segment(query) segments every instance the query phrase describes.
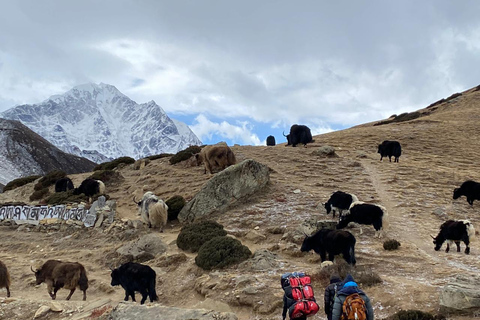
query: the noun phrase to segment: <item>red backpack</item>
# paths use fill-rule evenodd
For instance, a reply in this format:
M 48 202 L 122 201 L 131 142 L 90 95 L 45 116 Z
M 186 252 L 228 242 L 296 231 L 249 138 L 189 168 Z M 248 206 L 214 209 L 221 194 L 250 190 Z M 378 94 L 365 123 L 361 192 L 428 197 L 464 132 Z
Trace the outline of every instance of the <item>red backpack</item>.
M 288 309 L 290 320 L 304 316 L 310 316 L 314 315 L 319 311 L 319 307 L 315 300 L 313 290 L 311 286 L 311 278 L 302 272 L 294 272 L 292 273 L 286 273 L 282 275 L 281 280 L 282 287 L 285 293 L 284 306 L 284 310 Z

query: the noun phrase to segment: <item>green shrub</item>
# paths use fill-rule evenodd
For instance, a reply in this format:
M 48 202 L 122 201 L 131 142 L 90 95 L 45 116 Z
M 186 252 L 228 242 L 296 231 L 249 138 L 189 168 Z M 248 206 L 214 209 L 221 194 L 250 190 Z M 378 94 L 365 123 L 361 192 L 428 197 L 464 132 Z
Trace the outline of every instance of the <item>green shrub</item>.
M 407 113 L 403 113 L 399 115 L 394 117 L 393 119 L 387 120 L 382 121 L 375 124 L 374 126 L 382 125 L 386 124 L 393 123 L 408 121 L 416 119 L 422 116 L 423 115 L 419 112 L 415 111 L 416 112 Z
M 15 179 L 7 183 L 7 185 L 3 188 L 3 192 L 15 189 L 22 186 L 32 182 L 36 180 L 42 176 L 39 175 L 34 175 L 30 176 L 21 178 Z
M 166 205 L 168 206 L 168 220 L 171 221 L 176 220 L 181 209 L 185 206 L 186 202 L 184 198 L 182 196 L 176 195 L 166 201 Z
M 200 222 L 193 223 L 182 228 L 177 238 L 177 246 L 181 249 L 187 251 L 193 252 L 197 252 L 202 245 L 214 237 L 219 236 L 224 236 L 227 234 L 222 225 L 216 222 L 212 221 L 202 221 Z
M 175 164 L 179 162 L 187 160 L 192 156 L 195 154 L 199 153 L 201 151 L 201 147 L 197 146 L 190 146 L 184 150 L 180 151 L 173 156 L 169 159 L 170 164 Z
M 252 253 L 249 248 L 241 244 L 240 240 L 225 236 L 217 236 L 203 244 L 200 248 L 197 256 L 195 259 L 195 264 L 205 270 L 210 270 L 216 268 L 223 268 L 246 260 L 251 257 Z
M 83 194 L 77 195 L 73 195 L 73 190 L 68 190 L 70 191 L 62 192 L 57 192 L 51 195 L 45 199 L 46 203 L 49 205 L 55 205 L 71 203 L 79 203 L 83 201 L 84 202 L 88 201 L 88 197 L 87 197 Z
M 135 159 L 134 159 L 130 157 L 120 157 L 109 162 L 105 162 L 98 165 L 94 168 L 94 171 L 103 170 L 111 170 L 115 169 L 118 165 L 123 163 L 126 164 L 131 164 L 135 162 Z
M 400 242 L 394 239 L 390 239 L 383 242 L 383 248 L 390 251 L 398 249 L 401 245 Z
M 56 181 L 62 178 L 66 177 L 66 173 L 63 171 L 57 170 L 55 170 L 48 173 L 44 176 L 36 183 L 33 190 L 38 191 L 42 189 L 50 187 L 50 186 L 55 184 Z
M 311 273 L 312 280 L 313 280 L 319 283 L 323 286 L 327 286 L 329 284 L 329 280 L 332 275 L 338 275 L 343 280 L 348 274 L 352 275 L 355 281 L 361 287 L 366 287 L 378 284 L 382 282 L 381 278 L 376 272 L 372 271 L 369 267 L 361 266 L 356 266 L 355 268 L 350 265 L 339 255 L 335 257 L 333 265 L 326 266 L 317 272 Z
M 30 201 L 34 201 L 42 199 L 45 195 L 46 196 L 49 192 L 48 188 L 44 188 L 39 190 L 34 191 L 30 197 L 29 196 Z
M 437 319 L 437 317 L 429 313 L 424 312 L 419 310 L 401 310 L 387 319 L 392 320 L 433 320 Z
M 173 156 L 175 154 L 166 153 L 163 153 L 159 154 L 146 157 L 150 160 L 153 160 L 169 157 Z
M 97 170 L 90 176 L 86 179 L 90 179 L 99 180 L 103 182 L 103 183 L 107 185 L 115 183 L 123 180 L 123 177 L 119 172 L 111 170 Z

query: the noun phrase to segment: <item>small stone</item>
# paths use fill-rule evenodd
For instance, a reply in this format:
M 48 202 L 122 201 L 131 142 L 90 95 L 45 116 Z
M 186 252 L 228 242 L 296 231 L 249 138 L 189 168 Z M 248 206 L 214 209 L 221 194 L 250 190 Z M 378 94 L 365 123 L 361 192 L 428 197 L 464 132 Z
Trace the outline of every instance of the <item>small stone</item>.
M 54 312 L 62 312 L 63 310 L 63 309 L 62 305 L 59 305 L 61 304 L 55 301 L 52 301 L 50 304 L 50 310 Z
M 296 194 L 302 193 L 301 192 L 301 190 L 300 189 L 296 189 L 292 192 Z
M 50 307 L 48 306 L 41 306 L 36 312 L 33 319 L 37 319 L 44 316 L 50 311 Z
M 258 230 L 261 228 L 258 226 L 257 226 L 253 229 Z

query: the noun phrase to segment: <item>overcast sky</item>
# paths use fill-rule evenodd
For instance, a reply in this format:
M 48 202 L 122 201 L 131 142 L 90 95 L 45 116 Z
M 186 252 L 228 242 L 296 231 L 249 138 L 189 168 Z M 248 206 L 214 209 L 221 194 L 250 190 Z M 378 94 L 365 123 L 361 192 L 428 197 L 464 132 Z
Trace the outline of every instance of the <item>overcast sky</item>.
M 138 103 L 154 100 L 173 118 L 185 121 L 205 144 L 223 140 L 231 144 L 263 144 L 268 134 L 274 134 L 278 143 L 285 141 L 281 133 L 295 123 L 308 125 L 315 134 L 341 129 L 424 107 L 437 100 L 480 84 L 480 1 L 390 1 L 386 0 L 372 1 L 209 1 L 71 0 L 42 1 L 0 0 L 0 111 L 25 103 L 38 103 L 53 95 L 65 92 L 77 85 L 89 82 L 111 84 Z

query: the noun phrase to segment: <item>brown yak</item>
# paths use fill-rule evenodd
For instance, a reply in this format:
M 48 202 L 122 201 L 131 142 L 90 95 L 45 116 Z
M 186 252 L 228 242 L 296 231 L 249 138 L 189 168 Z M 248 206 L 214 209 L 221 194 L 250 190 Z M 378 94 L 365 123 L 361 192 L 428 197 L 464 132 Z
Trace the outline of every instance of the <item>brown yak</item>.
M 200 153 L 195 155 L 197 159 L 197 163 L 199 166 L 203 161 L 205 168 L 204 173 L 208 172 L 211 174 L 224 170 L 227 167 L 236 163 L 235 155 L 225 142 L 221 142 L 214 145 L 208 145 L 203 147 Z

